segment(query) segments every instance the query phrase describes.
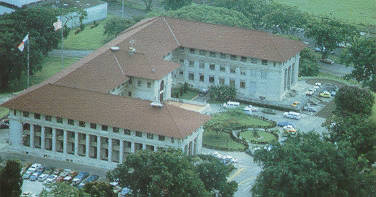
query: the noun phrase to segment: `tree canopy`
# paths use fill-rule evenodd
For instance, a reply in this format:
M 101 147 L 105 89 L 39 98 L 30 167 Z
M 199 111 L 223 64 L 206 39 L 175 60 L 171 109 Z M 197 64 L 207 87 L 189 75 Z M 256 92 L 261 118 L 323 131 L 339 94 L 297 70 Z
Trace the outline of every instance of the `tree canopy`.
M 233 168 L 226 169 L 223 163 L 213 161 L 213 158 L 204 157 L 195 159 L 187 156 L 179 150 L 169 149 L 165 150 L 158 150 L 157 152 L 145 151 L 139 151 L 134 154 L 129 155 L 126 161 L 113 170 L 108 173 L 108 178 L 111 180 L 119 179 L 120 186 L 130 188 L 134 194 L 144 196 L 208 196 L 213 189 L 217 189 L 225 196 L 230 196 L 236 191 L 237 185 L 235 182 L 227 183 L 226 177 Z M 218 182 L 213 184 L 213 179 Z M 224 170 L 220 172 L 216 170 Z M 212 174 L 215 170 L 217 172 Z
M 339 113 L 360 114 L 369 115 L 371 114 L 373 105 L 374 103 L 374 97 L 370 91 L 365 89 L 363 89 L 353 86 L 345 86 L 341 88 L 340 88 L 335 96 L 336 110 Z
M 343 197 L 366 196 L 375 191 L 375 176 L 370 174 L 362 173 L 362 163 L 357 160 L 355 151 L 349 147 L 340 143 L 336 145 L 325 140 L 318 134 L 313 132 L 299 134 L 294 137 L 288 137 L 286 141 L 282 144 L 274 144 L 271 149 L 264 149 L 256 151 L 254 159 L 262 165 L 262 171 L 258 176 L 254 185 L 252 191 L 255 196 L 287 196 L 292 197 L 296 196 L 317 197 L 322 196 Z
M 192 2 L 192 0 L 163 0 L 162 3 L 163 7 L 164 5 L 165 10 L 175 10 L 179 9 L 184 6 L 190 5 Z
M 127 19 L 120 17 L 111 17 L 111 18 L 107 20 L 104 26 L 104 35 L 106 35 L 108 39 L 110 39 L 114 38 L 120 34 L 123 31 L 129 27 L 135 24 L 135 21 L 132 19 Z
M 26 8 L 18 9 L 13 13 L 0 16 L 0 71 L 0 89 L 7 89 L 10 81 L 13 80 L 19 79 L 22 73 L 26 71 L 27 53 L 26 49 L 21 53 L 17 48 L 18 44 L 20 44 L 25 36 L 29 33 L 30 53 L 30 64 L 31 74 L 36 71 L 41 69 L 40 63 L 44 55 L 57 46 L 59 39 L 59 32 L 54 31 L 53 23 L 57 21 L 56 16 L 56 11 L 50 8 L 36 7 Z
M 85 192 L 91 196 L 96 197 L 114 197 L 116 196 L 111 185 L 107 183 L 103 182 L 90 182 L 85 185 L 83 189 L 84 189 Z
M 193 5 L 183 7 L 180 9 L 173 11 L 169 11 L 161 15 L 163 15 L 175 18 L 179 18 L 196 21 L 207 23 L 217 24 L 247 28 L 251 28 L 251 26 L 248 22 L 248 19 L 241 13 L 237 11 L 224 8 L 210 6 L 206 5 L 202 5 L 192 4 Z
M 17 197 L 21 195 L 21 188 L 23 181 L 22 177 L 20 173 L 21 169 L 21 164 L 17 161 L 12 160 L 8 160 L 6 163 L 5 167 L 0 171 L 0 196 L 15 197 Z
M 299 75 L 302 76 L 317 76 L 319 73 L 319 64 L 316 62 L 318 61 L 311 48 L 304 48 L 300 53 L 299 71 Z

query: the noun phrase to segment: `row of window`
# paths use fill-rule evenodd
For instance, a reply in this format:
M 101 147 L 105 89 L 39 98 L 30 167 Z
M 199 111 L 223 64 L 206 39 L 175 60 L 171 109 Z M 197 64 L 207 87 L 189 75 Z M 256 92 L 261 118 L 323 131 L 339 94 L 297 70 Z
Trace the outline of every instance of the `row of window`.
M 79 127 L 86 127 L 86 122 L 84 121 L 79 121 L 78 124 Z M 120 133 L 120 128 L 114 127 L 112 127 L 112 132 L 115 133 Z M 98 124 L 94 123 L 90 123 L 90 128 L 93 129 L 97 129 Z M 101 125 L 101 130 L 104 131 L 108 131 L 109 129 L 107 125 Z M 139 137 L 143 137 L 142 132 L 140 131 L 135 131 L 135 136 Z M 56 122 L 62 124 L 63 124 L 63 118 L 59 117 L 56 117 Z M 131 130 L 127 129 L 124 129 L 123 132 L 126 135 L 131 135 Z M 34 118 L 39 120 L 40 118 L 41 120 L 41 115 L 37 113 L 34 113 Z M 154 139 L 154 134 L 148 133 L 147 134 L 147 138 L 150 139 Z M 163 141 L 165 140 L 165 136 L 161 135 L 158 135 L 158 140 Z M 25 117 L 29 117 L 31 113 L 27 112 L 22 112 L 24 118 Z M 48 115 L 46 115 L 45 118 L 46 121 L 52 121 L 52 117 Z M 70 125 L 74 125 L 74 120 L 70 119 L 68 119 L 67 122 Z M 171 138 L 171 142 L 174 143 L 174 138 Z M 16 110 L 14 110 L 14 115 L 16 115 Z
M 197 50 L 192 48 L 190 48 L 189 51 L 192 54 L 197 54 L 204 56 L 214 57 L 218 57 L 218 54 L 220 58 L 225 59 L 229 56 L 231 60 L 239 60 L 239 57 L 235 55 L 228 55 L 224 53 L 218 53 L 211 51 L 202 50 Z M 244 56 L 240 56 L 240 61 L 245 62 L 249 61 L 250 62 L 254 64 L 257 64 L 258 60 L 257 58 L 248 58 Z M 267 65 L 268 64 L 268 60 L 261 60 L 261 62 L 263 65 Z M 274 67 L 276 64 L 276 62 L 273 62 Z M 183 46 L 182 49 L 184 49 Z M 198 51 L 198 53 L 196 52 Z
M 141 80 L 137 80 L 137 86 L 140 87 L 143 85 L 143 81 Z M 147 83 L 147 88 L 151 88 L 151 84 L 152 84 L 149 80 Z M 128 82 L 130 85 L 134 82 L 132 80 L 131 78 Z
M 189 73 L 188 78 L 189 80 L 194 81 L 195 79 L 195 74 L 193 73 Z M 201 73 L 199 75 L 199 81 L 201 82 L 205 82 L 205 75 Z M 243 80 L 241 80 L 239 86 L 239 88 L 246 88 L 246 82 Z M 225 78 L 220 77 L 218 80 L 219 84 L 221 85 L 225 85 Z M 229 81 L 229 85 L 232 87 L 235 87 L 235 81 L 234 79 L 230 79 Z M 215 77 L 213 76 L 209 76 L 209 83 L 214 83 L 215 81 Z

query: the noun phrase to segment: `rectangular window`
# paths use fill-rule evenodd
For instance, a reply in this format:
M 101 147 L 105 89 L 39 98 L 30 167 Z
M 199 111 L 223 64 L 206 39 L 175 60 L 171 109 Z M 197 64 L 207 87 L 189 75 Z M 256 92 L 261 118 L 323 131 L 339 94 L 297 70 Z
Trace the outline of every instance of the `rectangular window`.
M 163 136 L 159 135 L 158 138 L 160 141 L 164 141 L 165 140 L 165 136 Z
M 224 85 L 225 83 L 225 79 L 223 78 L 219 78 L 219 83 L 220 85 Z
M 68 124 L 70 125 L 74 125 L 74 120 L 70 119 L 68 119 Z
M 194 73 L 189 73 L 189 80 L 194 80 Z
M 231 55 L 231 60 L 236 60 L 237 56 L 236 58 L 236 55 Z
M 260 78 L 263 79 L 267 79 L 267 72 L 265 71 L 261 71 L 260 74 L 261 75 Z
M 226 54 L 222 53 L 220 53 L 220 58 L 226 59 L 224 58 L 226 58 Z
M 231 87 L 235 87 L 235 80 L 231 79 L 230 81 L 230 85 Z
M 132 96 L 132 92 L 129 91 L 128 94 L 129 98 L 130 97 Z
M 194 67 L 194 61 L 190 60 L 189 63 L 189 67 Z
M 137 130 L 135 135 L 138 137 L 142 137 L 142 132 L 138 131 Z
M 200 74 L 200 81 L 203 82 L 204 82 L 204 76 L 201 72 Z
M 25 117 L 29 117 L 29 112 L 23 112 L 23 116 Z
M 210 68 L 209 66 L 210 70 L 215 70 L 215 64 L 210 64 Z
M 150 88 L 151 88 L 151 82 L 147 82 L 147 87 Z
M 241 70 L 240 73 L 240 74 L 245 76 L 246 75 L 246 71 L 245 70 Z
M 216 53 L 214 52 L 210 52 L 210 57 L 216 57 Z
M 90 123 L 90 128 L 92 129 L 96 129 L 97 127 L 98 126 L 94 123 Z
M 87 124 L 83 121 L 79 121 L 79 126 L 81 127 L 85 127 L 86 125 Z
M 180 64 L 184 64 L 184 59 L 179 59 Z
M 124 134 L 127 135 L 131 135 L 131 131 L 128 129 L 124 129 Z
M 204 69 L 205 67 L 205 63 L 204 62 L 200 62 L 199 67 L 200 69 Z
M 226 71 L 225 66 L 220 66 L 220 70 L 221 72 L 225 72 Z
M 174 143 L 175 142 L 173 137 L 171 137 L 171 143 Z
M 52 117 L 47 115 L 45 117 L 46 122 L 47 121 L 51 121 Z
M 190 51 L 190 53 L 194 54 L 195 53 L 195 49 L 191 48 Z
M 241 60 L 242 62 L 246 62 L 247 60 L 247 58 L 243 56 L 242 55 Z
M 203 50 L 200 50 L 199 53 L 201 55 L 206 55 L 207 51 Z
M 277 64 L 277 62 L 273 62 L 273 63 L 274 68 Z
M 233 67 L 230 68 L 230 73 L 236 73 L 236 69 Z
M 148 140 L 149 139 L 153 139 L 154 137 L 154 135 L 149 133 L 147 135 Z
M 115 127 L 112 128 L 114 129 L 112 129 L 114 133 L 119 133 L 119 128 Z
M 179 75 L 183 75 L 185 73 L 183 71 L 179 71 Z
M 262 60 L 262 65 L 267 65 L 268 63 L 268 61 L 266 60 Z
M 40 119 L 40 114 L 36 113 L 34 115 L 35 120 L 36 119 Z
M 256 64 L 257 64 L 257 59 L 255 58 L 251 58 L 251 63 Z
M 102 125 L 101 127 L 103 131 L 107 131 L 108 130 L 108 126 L 106 125 Z
M 18 115 L 17 114 L 17 111 L 15 109 L 13 112 L 14 116 Z
M 245 83 L 246 85 L 245 81 L 241 81 L 240 84 L 240 88 L 245 88 L 246 87 Z
M 138 80 L 137 83 L 138 86 L 141 86 L 142 85 L 142 81 L 140 80 Z
M 56 117 L 56 122 L 59 123 L 63 123 L 63 119 L 60 117 Z
M 210 83 L 214 83 L 214 79 L 215 81 L 214 76 L 209 76 L 209 81 Z

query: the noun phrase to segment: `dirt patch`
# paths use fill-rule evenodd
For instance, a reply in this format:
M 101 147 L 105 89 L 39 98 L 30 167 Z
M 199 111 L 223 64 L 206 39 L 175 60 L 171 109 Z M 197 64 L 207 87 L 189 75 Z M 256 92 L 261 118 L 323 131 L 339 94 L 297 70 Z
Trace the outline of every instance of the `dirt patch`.
M 203 111 L 206 107 L 205 105 L 196 105 L 184 103 L 174 102 L 171 101 L 167 103 L 184 109 L 192 111 L 199 112 Z

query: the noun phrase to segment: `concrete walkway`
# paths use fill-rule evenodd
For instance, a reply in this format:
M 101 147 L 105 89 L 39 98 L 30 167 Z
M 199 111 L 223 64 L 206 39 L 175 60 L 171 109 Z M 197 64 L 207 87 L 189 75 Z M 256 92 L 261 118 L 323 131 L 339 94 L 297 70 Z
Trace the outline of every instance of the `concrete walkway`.
M 335 64 L 325 64 L 320 62 L 320 72 L 325 73 L 327 73 L 340 77 L 346 76 L 344 75 L 352 73 L 353 67 L 349 66 L 347 67 L 346 65 L 334 63 Z

